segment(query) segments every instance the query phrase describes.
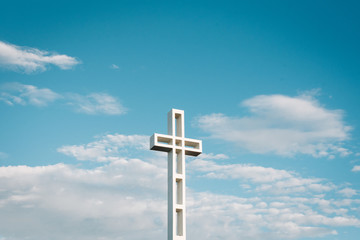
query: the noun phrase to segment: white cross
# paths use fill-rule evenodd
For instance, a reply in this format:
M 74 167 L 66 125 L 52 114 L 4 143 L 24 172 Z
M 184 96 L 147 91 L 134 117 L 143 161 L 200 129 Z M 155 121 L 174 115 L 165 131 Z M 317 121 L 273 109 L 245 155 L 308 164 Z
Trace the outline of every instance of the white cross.
M 168 152 L 168 240 L 186 240 L 186 216 L 185 193 L 185 155 L 198 156 L 202 151 L 202 141 L 193 139 L 185 138 L 184 127 L 184 111 L 182 110 L 173 109 L 168 112 L 168 135 L 160 134 L 155 133 L 150 139 L 150 149 L 153 150 Z

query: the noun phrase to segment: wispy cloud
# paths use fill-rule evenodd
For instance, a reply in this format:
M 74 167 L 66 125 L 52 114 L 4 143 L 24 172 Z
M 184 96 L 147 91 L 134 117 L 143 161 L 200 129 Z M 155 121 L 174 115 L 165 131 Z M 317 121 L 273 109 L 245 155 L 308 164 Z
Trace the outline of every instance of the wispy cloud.
M 110 67 L 110 68 L 115 69 L 119 69 L 120 67 L 118 65 L 114 64 L 113 63 Z
M 205 131 L 209 133 L 211 137 L 232 142 L 254 153 L 274 153 L 279 155 L 290 156 L 300 153 L 303 154 L 309 154 L 315 157 L 326 157 L 333 158 L 335 153 L 344 156 L 350 154 L 350 151 L 342 146 L 342 142 L 348 139 L 351 128 L 344 123 L 343 118 L 343 112 L 340 110 L 330 110 L 320 105 L 320 103 L 310 95 L 303 95 L 295 97 L 291 97 L 282 95 L 259 95 L 245 101 L 240 105 L 250 110 L 250 116 L 238 117 L 231 117 L 221 113 L 206 115 L 199 117 L 196 121 L 196 125 Z
M 114 115 L 118 115 L 126 113 L 126 108 L 120 103 L 118 99 L 110 95 L 103 93 L 93 93 L 85 96 L 77 94 L 70 94 L 69 97 L 72 100 L 68 103 L 74 107 L 76 111 L 88 114 L 101 114 Z
M 126 108 L 121 104 L 117 98 L 105 93 L 92 93 L 88 95 L 82 95 L 73 93 L 59 94 L 47 88 L 39 88 L 35 86 L 18 83 L 14 82 L 15 83 L 7 83 L 0 86 L 0 100 L 11 106 L 18 104 L 22 105 L 46 106 L 50 103 L 60 99 L 64 101 L 69 105 L 74 107 L 75 111 L 87 114 L 95 114 L 118 115 L 126 113 Z
M 62 97 L 58 94 L 47 88 L 39 88 L 35 86 L 31 85 L 26 85 L 18 83 L 9 83 L 1 86 L 0 89 L 0 100 L 11 106 L 16 104 L 25 105 L 45 106 L 54 101 Z
M 149 137 L 142 135 L 132 135 L 130 136 L 118 134 L 109 134 L 104 136 L 103 136 L 98 140 L 87 144 L 79 145 L 73 145 L 63 146 L 57 149 L 57 151 L 66 155 L 71 156 L 78 160 L 85 161 L 83 160 L 92 161 L 105 162 L 119 160 L 120 153 L 125 149 L 130 148 L 139 150 L 143 150 L 148 148 L 149 144 Z
M 274 194 L 278 194 L 301 193 L 302 195 L 316 194 L 327 192 L 335 188 L 334 184 L 325 182 L 323 179 L 313 178 L 302 178 L 297 173 L 276 169 L 269 167 L 256 166 L 247 164 L 218 164 L 208 159 L 199 159 L 192 160 L 188 165 L 191 170 L 205 173 L 204 177 L 216 179 L 236 179 L 240 180 L 245 184 L 256 184 L 255 191 L 267 192 Z
M 354 172 L 359 172 L 360 170 L 360 165 L 357 165 L 353 167 L 352 170 Z
M 24 47 L 18 46 L 0 41 L 0 65 L 9 69 L 22 71 L 26 73 L 30 73 L 38 70 L 41 71 L 45 71 L 48 65 L 52 64 L 57 66 L 62 69 L 69 69 L 76 65 L 80 63 L 80 61 L 73 57 L 67 56 L 67 55 L 52 53 L 34 48 Z

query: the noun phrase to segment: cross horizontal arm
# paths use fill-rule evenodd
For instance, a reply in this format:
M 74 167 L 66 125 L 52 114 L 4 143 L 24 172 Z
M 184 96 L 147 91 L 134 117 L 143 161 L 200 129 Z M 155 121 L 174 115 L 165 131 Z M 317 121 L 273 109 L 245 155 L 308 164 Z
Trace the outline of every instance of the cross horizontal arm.
M 198 156 L 202 151 L 202 141 L 188 138 L 185 138 L 167 135 L 155 133 L 155 134 L 151 136 L 150 141 L 150 149 L 153 150 L 161 151 L 165 152 L 169 152 L 174 149 L 184 149 L 185 153 L 185 155 Z
M 191 139 L 187 138 L 184 138 L 184 141 L 185 155 L 196 156 L 197 156 L 202 153 L 202 141 L 200 140 Z
M 160 134 L 156 133 L 152 135 L 150 139 L 150 149 L 153 150 L 161 151 L 166 152 L 170 152 L 173 148 L 173 137 L 168 135 Z

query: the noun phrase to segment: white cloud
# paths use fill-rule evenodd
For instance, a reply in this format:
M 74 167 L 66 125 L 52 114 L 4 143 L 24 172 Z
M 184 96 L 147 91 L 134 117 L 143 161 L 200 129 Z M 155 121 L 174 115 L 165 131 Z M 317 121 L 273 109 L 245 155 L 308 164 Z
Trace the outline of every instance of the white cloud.
M 115 69 L 119 69 L 119 66 L 115 64 L 112 64 L 110 67 L 110 68 Z
M 11 239 L 127 239 L 143 239 L 144 235 L 152 239 L 165 238 L 166 204 L 166 170 L 136 159 L 123 160 L 105 166 L 86 170 L 62 164 L 38 167 L 17 166 L 9 167 L 0 167 L 0 180 L 1 184 L 0 201 L 0 231 L 4 237 Z
M 227 155 L 223 154 L 215 154 L 211 153 L 207 154 L 208 153 L 203 153 L 196 158 L 198 159 L 214 160 L 224 160 L 230 158 Z
M 87 144 L 79 145 L 75 145 L 63 146 L 57 149 L 57 151 L 66 155 L 74 157 L 78 160 L 86 160 L 102 162 L 119 160 L 119 153 L 124 153 L 125 150 L 128 156 L 130 155 L 125 149 L 130 147 L 134 150 L 143 150 L 149 148 L 149 137 L 141 135 L 132 135 L 130 136 L 118 134 L 113 135 L 109 134 L 99 138 L 101 139 Z
M 27 85 L 18 83 L 8 83 L 2 85 L 0 89 L 0 101 L 4 101 L 7 104 L 12 106 L 16 104 L 25 105 L 45 106 L 54 101 L 62 97 L 58 94 L 47 88 L 39 88 L 35 86 L 31 85 Z
M 188 164 L 189 168 L 196 171 L 207 172 L 207 176 L 212 178 L 229 179 L 241 179 L 239 178 L 250 180 L 254 182 L 271 182 L 291 177 L 292 175 L 288 172 L 283 170 L 279 170 L 271 168 L 267 168 L 259 166 L 254 166 L 243 164 L 229 164 L 219 165 L 212 161 L 207 160 L 203 160 L 199 158 L 192 161 Z
M 188 225 L 191 226 L 187 233 L 195 239 L 238 239 L 240 235 L 245 239 L 294 239 L 322 237 L 329 235 L 336 235 L 338 232 L 330 227 L 349 226 L 360 226 L 360 220 L 351 216 L 340 216 L 330 217 L 313 210 L 311 206 L 313 199 L 306 199 L 286 198 L 275 201 L 259 198 L 241 198 L 233 196 L 219 195 L 208 193 L 195 193 L 191 192 L 188 202 Z M 268 203 L 263 201 L 271 201 Z
M 350 198 L 355 195 L 357 195 L 357 191 L 351 188 L 345 188 L 341 190 L 338 192 L 346 197 L 349 197 Z
M 114 115 L 118 115 L 126 113 L 126 108 L 120 103 L 118 99 L 110 95 L 103 93 L 93 93 L 88 95 L 84 96 L 77 94 L 70 94 L 69 97 L 71 100 L 70 105 L 74 106 L 76 111 L 88 114 L 101 114 Z
M 167 177 L 166 168 L 160 168 L 143 160 L 122 158 L 103 166 L 92 169 L 84 169 L 62 164 L 35 167 L 21 166 L 0 167 L 0 180 L 1 184 L 0 199 L 0 230 L 5 238 L 14 240 L 27 239 L 33 240 L 58 239 L 145 239 L 157 239 L 166 238 L 166 181 Z M 316 199 L 298 198 L 287 197 L 275 199 L 265 197 L 243 198 L 235 196 L 196 192 L 188 189 L 187 202 L 188 239 L 223 239 L 236 240 L 240 235 L 249 240 L 267 239 L 271 240 L 280 239 L 300 239 L 306 237 L 320 237 L 336 234 L 335 227 L 347 226 L 360 227 L 360 221 L 356 218 L 345 214 L 328 216 L 323 213 L 312 210 L 312 205 L 316 204 Z
M 206 160 L 200 158 L 192 161 L 187 166 L 194 171 L 203 172 L 205 173 L 204 177 L 218 179 L 238 179 L 246 182 L 242 184 L 253 183 L 251 184 L 256 184 L 256 191 L 267 192 L 274 194 L 283 194 L 296 193 L 307 194 L 316 192 L 318 193 L 327 192 L 334 189 L 334 185 L 330 183 L 326 183 L 323 179 L 313 178 L 303 178 L 299 176 L 296 173 L 272 168 L 269 167 L 255 166 L 247 164 L 218 164 L 212 161 Z
M 343 113 L 339 110 L 329 110 L 320 105 L 317 100 L 310 96 L 304 95 L 294 97 L 290 97 L 282 95 L 259 95 L 242 102 L 242 106 L 248 108 L 251 114 L 250 116 L 242 117 L 230 117 L 220 113 L 201 116 L 196 120 L 196 125 L 205 131 L 209 133 L 211 137 L 232 142 L 254 153 L 273 153 L 286 156 L 291 156 L 298 153 L 305 154 L 309 154 L 315 157 L 331 157 L 334 153 L 343 156 L 350 154 L 349 150 L 341 146 L 342 142 L 348 139 L 349 135 L 350 127 L 345 125 L 343 121 Z
M 59 239 L 130 239 L 157 239 L 166 238 L 166 185 L 167 173 L 166 166 L 156 163 L 166 161 L 166 154 L 157 155 L 157 162 L 153 162 L 154 153 L 148 150 L 148 136 L 114 134 L 102 136 L 96 141 L 84 145 L 64 146 L 58 151 L 82 160 L 106 161 L 103 166 L 87 169 L 63 164 L 35 167 L 22 166 L 0 167 L 0 231 L 4 238 L 14 240 L 27 239 L 32 240 Z M 360 205 L 360 201 L 352 199 L 334 200 L 327 200 L 322 197 L 293 197 L 287 194 L 274 196 L 268 195 L 267 191 L 254 193 L 254 197 L 242 197 L 195 191 L 187 188 L 187 231 L 189 240 L 202 239 L 221 239 L 236 240 L 241 236 L 250 240 L 270 239 L 268 240 L 312 238 L 337 234 L 336 228 L 343 226 L 360 227 L 360 220 L 348 212 Z M 242 174 L 255 187 L 264 183 L 260 178 L 261 174 L 272 183 L 293 177 L 293 173 L 271 168 L 244 166 L 250 173 L 234 170 Z M 200 169 L 208 169 L 221 172 L 227 169 L 210 162 L 210 167 L 202 165 L 202 161 L 188 165 L 188 170 L 198 164 Z M 208 159 L 218 160 L 223 159 L 225 155 L 217 154 L 207 154 Z M 141 159 L 130 157 L 133 153 Z M 250 174 L 257 175 L 253 178 Z
M 353 172 L 357 172 L 360 171 L 360 165 L 357 165 L 353 167 L 352 170 Z
M 22 47 L 0 41 L 0 65 L 13 70 L 20 70 L 26 73 L 30 73 L 38 70 L 42 71 L 46 70 L 46 66 L 50 64 L 55 65 L 62 69 L 69 69 L 76 65 L 80 63 L 78 60 L 73 57 L 51 53 L 34 48 Z
M 11 106 L 16 104 L 25 105 L 46 106 L 50 103 L 56 101 L 54 100 L 62 99 L 67 102 L 68 105 L 72 105 L 77 112 L 88 114 L 97 114 L 116 115 L 125 114 L 127 110 L 119 101 L 116 97 L 103 93 L 92 93 L 85 96 L 72 93 L 61 95 L 47 88 L 39 88 L 35 86 L 12 82 L 14 83 L 7 83 L 0 86 L 0 100 Z

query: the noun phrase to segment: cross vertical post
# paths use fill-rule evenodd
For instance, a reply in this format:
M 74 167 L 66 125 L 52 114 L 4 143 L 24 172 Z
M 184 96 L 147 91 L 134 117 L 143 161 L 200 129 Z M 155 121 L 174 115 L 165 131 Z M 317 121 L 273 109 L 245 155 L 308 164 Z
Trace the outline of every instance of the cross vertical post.
M 171 109 L 168 113 L 168 135 L 160 134 L 155 133 L 150 139 L 150 149 L 152 150 L 168 152 L 168 240 L 186 240 L 186 205 L 185 198 L 186 200 L 185 177 L 185 155 L 198 156 L 202 151 L 202 141 L 193 139 L 185 138 L 184 119 L 184 110 Z

